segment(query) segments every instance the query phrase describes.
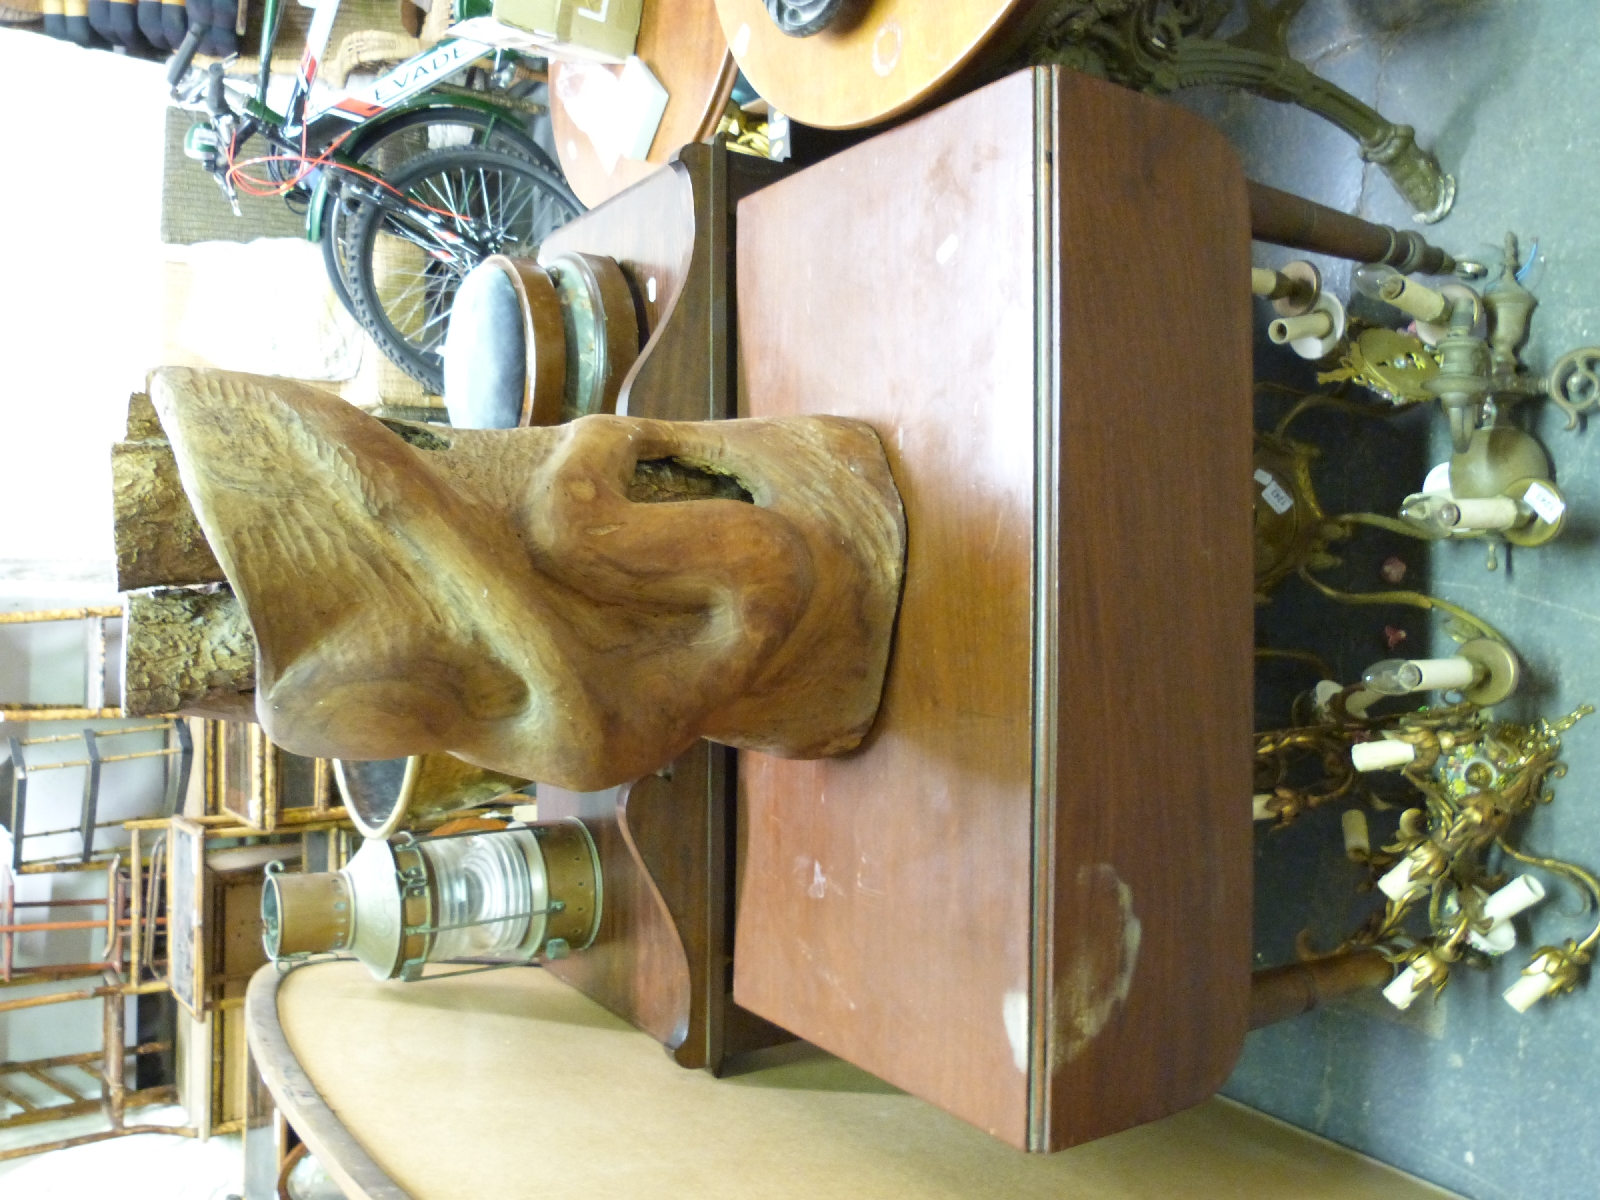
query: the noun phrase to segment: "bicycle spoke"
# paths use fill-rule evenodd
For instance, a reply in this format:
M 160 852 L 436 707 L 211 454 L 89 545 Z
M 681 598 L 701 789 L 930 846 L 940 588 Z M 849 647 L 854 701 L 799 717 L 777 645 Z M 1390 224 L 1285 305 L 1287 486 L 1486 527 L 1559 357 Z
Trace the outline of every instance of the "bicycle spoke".
M 409 213 L 378 212 L 362 221 L 356 213 L 358 231 L 348 247 L 335 247 L 350 260 L 352 277 L 359 276 L 365 305 L 384 331 L 380 343 L 394 356 L 395 338 L 407 349 L 407 358 L 395 358 L 407 371 L 437 387 L 438 355 L 462 278 L 486 253 L 532 254 L 546 235 L 576 214 L 575 206 L 544 182 L 538 169 L 514 165 L 492 150 L 434 151 L 439 157 L 432 170 L 413 171 L 408 178 L 399 166 L 394 180 L 414 207 Z M 451 242 L 449 235 L 460 236 L 462 243 Z

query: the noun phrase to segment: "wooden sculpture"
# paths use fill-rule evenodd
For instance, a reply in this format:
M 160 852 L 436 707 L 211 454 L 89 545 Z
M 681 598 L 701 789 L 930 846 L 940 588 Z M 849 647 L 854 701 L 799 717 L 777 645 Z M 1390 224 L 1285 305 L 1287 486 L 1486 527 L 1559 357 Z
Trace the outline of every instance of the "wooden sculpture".
M 481 766 L 576 789 L 602 788 L 656 771 L 701 737 L 786 757 L 817 758 L 849 751 L 866 735 L 879 703 L 903 571 L 905 532 L 902 508 L 877 435 L 863 422 L 827 417 L 697 423 L 596 415 L 554 428 L 476 431 L 378 421 L 334 396 L 283 379 L 169 368 L 155 372 L 150 389 L 193 512 L 256 637 L 255 712 L 274 743 L 306 756 L 364 759 L 444 751 Z

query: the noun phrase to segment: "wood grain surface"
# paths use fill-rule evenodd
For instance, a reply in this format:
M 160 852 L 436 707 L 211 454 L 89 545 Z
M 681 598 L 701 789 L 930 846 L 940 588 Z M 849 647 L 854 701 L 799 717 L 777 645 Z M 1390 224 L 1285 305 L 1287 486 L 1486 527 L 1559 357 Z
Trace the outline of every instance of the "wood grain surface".
M 1042 800 L 1054 846 L 1037 922 L 1034 1075 L 1050 1080 L 1034 1111 L 1037 1148 L 1056 1149 L 1166 1115 L 1213 1094 L 1230 1073 L 1247 1028 L 1252 917 L 1252 841 L 1243 798 L 1250 793 L 1253 658 L 1251 434 L 1253 362 L 1248 288 L 1250 228 L 1245 178 L 1236 155 L 1216 128 L 1176 108 L 1063 70 L 1036 74 L 1057 119 L 1042 130 L 1044 161 L 1055 163 L 1048 205 L 1057 239 L 1052 256 L 1057 310 L 1045 333 L 1055 355 L 1053 486 L 1058 551 L 1047 565 L 1057 608 L 1045 639 L 1053 765 L 1041 754 L 1040 774 L 1055 785 Z
M 574 124 L 562 99 L 562 77 L 572 68 L 556 59 L 550 62 L 550 111 L 558 158 L 569 185 L 586 206 L 594 207 L 658 170 L 685 144 L 709 141 L 714 135 L 738 72 L 722 32 L 713 0 L 644 0 L 635 54 L 642 59 L 668 93 L 668 103 L 645 161 L 620 158 L 608 169 L 586 134 Z M 620 76 L 622 67 L 599 67 Z
M 1447 1193 L 1303 1132 L 1221 1099 L 1165 1121 L 1048 1158 L 1021 1154 L 844 1062 L 800 1044 L 748 1056 L 727 1079 L 679 1070 L 645 1037 L 536 968 L 444 977 L 446 966 L 418 985 L 375 981 L 355 962 L 303 966 L 280 979 L 269 966 L 254 978 L 248 1008 L 251 1048 L 277 1103 L 352 1200 L 751 1200 L 1169 1200 L 1446 1200 Z
M 735 996 L 748 1009 L 1017 1145 L 1026 1138 L 1028 1098 L 1006 1023 L 1005 997 L 1029 988 L 1031 831 L 1030 632 L 1033 519 L 1034 333 L 1032 83 L 1021 76 L 843 153 L 746 199 L 740 206 L 738 314 L 743 416 L 827 411 L 871 421 L 883 438 L 908 517 L 907 577 L 882 708 L 869 740 L 848 759 L 799 763 L 742 754 L 739 769 L 746 854 L 736 935 Z
M 551 972 L 665 1044 L 680 1066 L 716 1068 L 726 1055 L 781 1040 L 789 1035 L 733 1005 L 731 997 L 731 882 L 726 864 L 732 817 L 731 750 L 701 741 L 662 772 L 626 786 L 589 794 L 541 785 L 538 798 L 542 817 L 579 816 L 588 825 L 601 852 L 605 899 L 601 933 L 589 951 L 549 965 Z M 663 419 L 708 420 L 732 415 L 733 351 L 727 311 L 732 272 L 733 201 L 783 173 L 781 167 L 730 154 L 721 146 L 691 145 L 666 168 L 558 230 L 541 248 L 546 260 L 572 251 L 615 257 L 633 288 L 647 342 L 619 397 L 618 411 Z
M 588 828 L 599 852 L 603 892 L 601 926 L 594 943 L 580 954 L 547 963 L 547 970 L 612 1012 L 650 1035 L 675 1055 L 690 1041 L 691 1023 L 705 1024 L 704 970 L 692 972 L 688 947 L 708 933 L 706 921 L 690 921 L 681 934 L 660 887 L 650 876 L 631 831 L 625 827 L 627 797 L 636 784 L 587 793 L 541 785 L 538 798 L 540 819 L 580 818 Z M 696 759 L 704 763 L 705 751 L 698 746 L 673 767 L 685 767 L 676 811 L 684 844 L 697 847 L 708 844 L 710 808 L 703 790 L 691 786 Z M 680 912 L 692 903 L 676 877 L 662 880 Z M 689 1061 L 682 1065 L 703 1066 L 703 1062 Z
M 733 1006 L 728 968 L 732 958 L 729 850 L 733 812 L 731 750 L 702 741 L 661 773 L 603 793 L 578 793 L 547 787 L 539 789 L 540 818 L 577 816 L 589 827 L 601 852 L 604 904 L 601 929 L 594 945 L 583 953 L 546 964 L 550 972 L 662 1043 L 680 1066 L 717 1069 L 727 1056 L 788 1039 L 790 1035 Z
M 861 748 L 845 759 L 800 764 L 741 754 L 743 864 L 735 957 L 735 998 L 748 1008 L 1020 1147 L 1057 1149 L 1198 1102 L 1222 1081 L 1242 1041 L 1249 982 L 1250 870 L 1247 816 L 1250 652 L 1248 223 L 1242 174 L 1220 136 L 1195 117 L 1083 77 L 1019 73 L 750 197 L 739 208 L 740 414 L 843 413 L 878 427 L 908 513 L 907 582 L 880 720 Z
M 1051 7 L 1031 0 L 847 0 L 836 23 L 814 36 L 799 38 L 783 34 L 769 16 L 762 0 L 715 0 L 722 29 L 740 69 L 758 93 L 784 114 L 804 124 L 827 129 L 855 128 L 879 123 L 982 81 L 994 63 L 1015 50 L 1032 27 Z
M 784 421 L 667 421 L 595 414 L 560 426 L 500 430 L 392 428 L 327 393 L 269 377 L 162 367 L 151 375 L 152 397 L 171 432 L 187 492 L 257 637 L 257 715 L 273 743 L 304 757 L 383 759 L 442 751 L 487 769 L 576 789 L 605 788 L 661 768 L 701 737 L 798 757 L 844 752 L 859 742 L 877 709 L 902 574 L 904 519 L 878 436 L 869 426 L 832 416 Z M 634 485 L 640 477 L 731 478 L 734 494 L 688 503 L 635 503 Z
M 540 262 L 545 264 L 564 253 L 582 252 L 615 258 L 632 285 L 641 325 L 647 343 L 672 307 L 689 273 L 697 235 L 694 183 L 687 168 L 676 166 L 640 182 L 621 199 L 597 206 L 550 234 L 541 245 Z

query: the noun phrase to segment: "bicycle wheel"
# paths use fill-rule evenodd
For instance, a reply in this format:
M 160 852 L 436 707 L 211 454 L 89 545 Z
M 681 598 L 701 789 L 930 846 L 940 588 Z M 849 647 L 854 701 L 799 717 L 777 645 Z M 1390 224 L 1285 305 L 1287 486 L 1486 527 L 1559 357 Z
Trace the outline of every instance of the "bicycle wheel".
M 386 180 L 398 197 L 404 197 L 407 211 L 399 214 L 372 202 L 361 207 L 351 230 L 350 282 L 354 313 L 386 355 L 435 394 L 443 392 L 442 361 L 439 352 L 456 292 L 464 275 L 490 254 L 532 258 L 546 236 L 581 211 L 555 176 L 529 159 L 499 151 L 471 147 L 433 151 L 415 157 Z M 436 222 L 439 235 L 427 232 L 427 222 Z
M 555 174 L 566 197 L 583 212 L 583 207 L 567 186 L 558 169 L 532 137 L 505 115 L 459 105 L 437 105 L 370 122 L 371 129 L 358 129 L 345 145 L 345 152 L 365 169 L 385 178 L 411 159 L 430 150 L 459 146 L 476 146 L 523 156 Z M 346 310 L 355 313 L 350 293 L 349 249 L 354 215 L 335 185 L 326 194 L 319 223 L 321 249 L 331 285 Z

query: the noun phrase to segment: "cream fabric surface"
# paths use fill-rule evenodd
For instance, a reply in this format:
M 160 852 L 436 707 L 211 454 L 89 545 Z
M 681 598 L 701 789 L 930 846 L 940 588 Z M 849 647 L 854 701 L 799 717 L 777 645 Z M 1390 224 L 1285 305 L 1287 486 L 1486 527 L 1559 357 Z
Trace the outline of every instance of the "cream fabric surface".
M 933 1200 L 1269 1200 L 1407 1200 L 1446 1193 L 1221 1099 L 1156 1124 L 1053 1156 L 1026 1155 L 813 1047 L 797 1044 L 749 1055 L 739 1072 L 721 1080 L 673 1065 L 658 1045 L 539 969 L 504 970 L 406 985 L 376 982 L 356 963 L 332 963 L 295 970 L 280 986 L 279 1017 L 290 1045 L 325 1100 L 378 1163 L 417 1200 Z

